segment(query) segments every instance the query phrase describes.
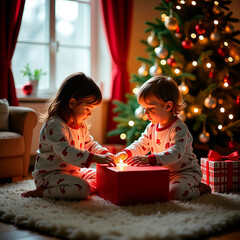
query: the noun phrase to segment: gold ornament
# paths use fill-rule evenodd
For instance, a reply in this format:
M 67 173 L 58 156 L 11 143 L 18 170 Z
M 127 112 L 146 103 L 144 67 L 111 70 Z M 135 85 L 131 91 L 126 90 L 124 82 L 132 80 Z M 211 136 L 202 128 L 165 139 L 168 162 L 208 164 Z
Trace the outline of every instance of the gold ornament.
M 220 40 L 221 36 L 221 34 L 217 31 L 215 31 L 211 33 L 210 38 L 212 41 L 216 41 Z
M 210 138 L 210 134 L 204 130 L 202 131 L 204 132 L 200 133 L 199 137 L 199 141 L 202 143 L 207 143 L 208 142 Z
M 157 47 L 159 45 L 159 41 L 157 37 L 154 32 L 151 32 L 150 36 L 147 38 L 147 42 L 150 46 L 155 47 Z
M 185 84 L 184 80 L 179 87 L 179 91 L 183 94 L 185 95 L 186 94 L 189 92 L 189 87 Z
M 155 50 L 156 56 L 157 56 L 161 59 L 163 59 L 167 57 L 168 55 L 168 50 L 167 49 L 163 47 L 163 45 L 162 41 L 161 41 L 159 46 L 156 48 L 155 48 L 154 52 Z
M 216 98 L 212 97 L 210 93 L 209 95 L 206 99 L 205 97 L 204 104 L 206 107 L 212 109 L 210 108 L 215 108 L 217 104 Z
M 157 63 L 156 63 L 152 66 L 151 67 L 149 71 L 150 75 L 152 76 L 156 76 L 161 74 L 162 72 L 162 70 L 160 66 L 159 67 Z
M 167 29 L 172 31 L 176 30 L 178 26 L 178 22 L 176 18 L 174 17 L 168 16 L 170 17 L 166 17 L 165 20 L 164 24 Z
M 138 75 L 141 76 L 147 76 L 148 75 L 148 71 L 146 67 L 146 64 L 144 63 L 142 63 L 140 68 L 138 70 Z
M 226 25 L 225 28 L 225 33 L 230 34 L 232 34 L 234 32 L 234 28 L 232 24 L 231 25 L 230 23 Z
M 234 65 L 238 64 L 240 61 L 240 48 L 235 45 L 231 45 L 229 51 L 229 56 L 233 58 L 233 63 L 232 61 L 233 65 Z

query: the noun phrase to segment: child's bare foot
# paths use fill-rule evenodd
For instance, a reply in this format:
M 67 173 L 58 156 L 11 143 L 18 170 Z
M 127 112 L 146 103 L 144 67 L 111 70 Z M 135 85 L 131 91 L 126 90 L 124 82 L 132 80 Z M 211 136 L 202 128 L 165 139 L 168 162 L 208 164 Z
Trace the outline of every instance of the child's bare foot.
M 40 187 L 35 190 L 22 193 L 21 196 L 24 197 L 28 198 L 31 197 L 35 198 L 36 197 L 43 197 L 43 192 L 45 188 L 41 186 L 42 187 Z
M 198 187 L 200 194 L 201 195 L 208 193 L 211 193 L 211 189 L 210 186 L 201 182 Z

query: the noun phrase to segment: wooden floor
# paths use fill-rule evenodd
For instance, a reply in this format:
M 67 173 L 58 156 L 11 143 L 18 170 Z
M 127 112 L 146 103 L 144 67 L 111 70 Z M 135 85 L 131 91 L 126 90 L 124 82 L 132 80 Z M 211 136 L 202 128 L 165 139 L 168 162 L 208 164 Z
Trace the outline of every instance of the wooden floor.
M 57 238 L 50 236 L 48 236 L 44 233 L 40 232 L 36 230 L 32 230 L 21 228 L 17 226 L 7 223 L 0 222 L 0 240 L 58 240 L 63 238 Z M 238 225 L 223 232 L 224 233 L 209 236 L 197 239 L 195 238 L 193 239 L 197 240 L 240 240 L 240 224 L 238 224 Z M 32 178 L 30 174 L 28 174 L 30 175 L 23 179 L 28 179 Z M 83 239 L 78 239 L 81 240 L 85 240 Z

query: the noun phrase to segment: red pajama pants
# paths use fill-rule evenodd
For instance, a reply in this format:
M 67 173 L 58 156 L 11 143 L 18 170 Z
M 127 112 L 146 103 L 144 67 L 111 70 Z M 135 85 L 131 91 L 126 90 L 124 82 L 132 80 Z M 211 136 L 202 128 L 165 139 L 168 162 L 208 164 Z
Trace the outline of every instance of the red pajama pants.
M 43 197 L 48 198 L 60 199 L 69 200 L 76 200 L 85 199 L 92 193 L 96 193 L 96 171 L 92 169 L 82 168 L 78 172 L 74 174 L 70 174 L 69 172 L 56 171 L 52 171 L 46 174 L 35 177 L 35 183 L 37 188 L 43 186 L 45 189 L 43 193 Z

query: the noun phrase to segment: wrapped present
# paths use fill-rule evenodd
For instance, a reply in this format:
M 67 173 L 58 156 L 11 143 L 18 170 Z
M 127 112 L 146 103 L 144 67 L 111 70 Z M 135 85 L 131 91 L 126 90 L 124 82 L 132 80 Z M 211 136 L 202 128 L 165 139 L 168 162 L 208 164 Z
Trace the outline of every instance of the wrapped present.
M 97 164 L 97 191 L 98 195 L 106 200 L 108 200 L 116 205 L 130 205 L 142 203 L 152 203 L 158 201 L 169 201 L 169 169 L 161 167 L 155 166 L 148 166 L 142 167 L 123 165 L 125 164 L 119 164 L 115 167 L 110 167 L 105 164 Z
M 227 156 L 222 156 L 218 153 L 212 150 L 210 150 L 208 154 L 208 158 L 201 158 L 201 168 L 203 175 L 202 182 L 208 184 L 211 188 L 213 192 L 217 192 L 221 193 L 226 192 L 235 192 L 240 191 L 240 161 L 238 151 L 234 152 Z

